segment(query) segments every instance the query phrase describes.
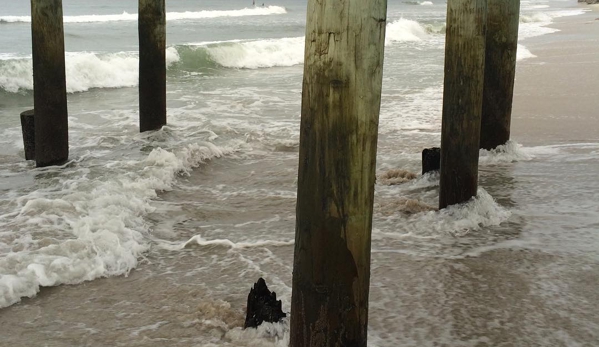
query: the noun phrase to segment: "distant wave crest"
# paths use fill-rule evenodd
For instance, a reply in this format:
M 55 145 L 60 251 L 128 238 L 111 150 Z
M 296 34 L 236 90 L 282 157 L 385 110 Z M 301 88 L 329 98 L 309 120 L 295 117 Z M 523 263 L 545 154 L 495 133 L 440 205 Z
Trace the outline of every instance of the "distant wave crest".
M 386 34 L 386 43 L 388 44 L 399 41 L 420 41 L 428 39 L 431 34 L 441 34 L 445 32 L 445 24 L 422 24 L 414 20 L 411 20 L 402 18 L 392 22 L 387 25 Z
M 215 18 L 224 17 L 234 17 L 283 14 L 288 13 L 284 7 L 276 6 L 270 6 L 266 7 L 261 7 L 247 8 L 236 10 L 222 10 L 204 11 L 168 12 L 166 15 L 166 21 Z M 64 23 L 84 23 L 105 22 L 128 21 L 137 21 L 138 17 L 138 13 L 131 13 L 123 12 L 122 14 L 92 15 L 64 16 L 63 19 Z M 0 16 L 0 23 L 16 23 L 31 22 L 31 16 Z
M 286 38 L 254 40 L 238 40 L 194 43 L 169 47 L 166 52 L 167 65 L 170 73 L 192 73 L 209 74 L 219 69 L 253 69 L 277 67 L 287 67 L 303 64 L 305 37 Z M 67 88 L 68 93 L 83 92 L 93 88 L 114 88 L 133 87 L 138 85 L 138 52 L 105 53 L 83 52 L 66 53 L 66 66 Z M 33 90 L 31 57 L 18 57 L 7 55 L 0 57 L 0 89 L 12 93 Z M 423 25 L 413 20 L 401 19 L 388 24 L 386 44 L 391 44 L 395 42 L 420 41 L 429 39 L 432 35 L 444 32 L 444 23 L 436 26 L 431 24 Z

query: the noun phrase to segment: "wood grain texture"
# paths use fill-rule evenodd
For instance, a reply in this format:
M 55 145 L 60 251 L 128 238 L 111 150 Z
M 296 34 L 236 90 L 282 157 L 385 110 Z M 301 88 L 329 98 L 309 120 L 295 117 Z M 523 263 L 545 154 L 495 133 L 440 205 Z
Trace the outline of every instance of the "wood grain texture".
M 32 56 L 33 60 L 35 145 L 35 158 L 37 167 L 64 164 L 68 159 L 69 152 L 68 129 L 68 118 L 65 65 L 62 0 L 31 0 Z
M 520 0 L 488 0 L 485 69 L 481 130 L 480 147 L 489 150 L 506 143 L 510 137 L 510 129 L 517 50 L 519 19 Z
M 309 0 L 308 9 L 303 87 L 299 163 L 295 254 L 294 261 L 291 327 L 291 347 L 338 346 L 366 346 L 370 268 L 370 251 L 378 124 L 380 105 L 386 19 L 386 0 Z
M 478 162 L 484 74 L 487 0 L 448 0 L 447 17 L 444 89 L 442 123 L 440 189 L 439 207 L 444 208 L 451 205 L 467 201 L 477 194 L 478 174 Z

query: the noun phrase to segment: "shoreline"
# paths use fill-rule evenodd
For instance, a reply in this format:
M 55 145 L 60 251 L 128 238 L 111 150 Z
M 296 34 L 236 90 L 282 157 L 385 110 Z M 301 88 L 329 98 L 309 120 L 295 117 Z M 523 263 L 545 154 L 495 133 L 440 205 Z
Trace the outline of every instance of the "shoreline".
M 512 138 L 523 145 L 543 145 L 568 143 L 595 142 L 599 141 L 599 117 L 596 112 L 599 107 L 597 81 L 599 81 L 599 19 L 599 5 L 584 5 L 592 9 L 581 15 L 557 18 L 550 26 L 561 31 L 524 40 L 522 42 L 530 52 L 536 56 L 517 63 L 512 119 Z
M 264 255 L 248 249 L 238 258 L 231 256 L 227 247 L 212 245 L 185 249 L 176 255 L 165 252 L 148 256 L 127 276 L 101 278 L 78 284 L 44 288 L 33 298 L 0 310 L 0 322 L 11 332 L 3 342 L 17 346 L 44 341 L 51 346 L 85 345 L 152 346 L 167 342 L 173 346 L 246 346 L 256 336 L 239 331 L 244 315 L 242 311 L 251 282 L 238 285 L 238 270 L 243 268 L 246 255 L 261 260 Z M 555 276 L 547 271 L 553 264 L 567 261 L 546 252 L 515 246 L 486 250 L 463 259 L 424 257 L 407 254 L 375 252 L 377 268 L 373 267 L 371 329 L 379 328 L 378 334 L 394 335 L 405 344 L 424 346 L 430 343 L 458 346 L 473 345 L 476 341 L 498 345 L 538 346 L 543 337 L 564 327 L 576 341 L 592 341 L 599 331 L 579 329 L 580 321 L 569 321 L 574 314 L 564 317 L 556 316 L 568 310 L 554 308 L 562 302 L 579 302 L 560 291 L 562 301 L 547 299 L 530 294 L 544 283 L 554 285 Z M 586 71 L 585 58 L 596 58 L 596 48 L 585 45 L 595 34 L 599 21 L 591 33 L 581 31 L 580 17 L 585 15 L 560 18 L 552 26 L 563 31 L 525 40 L 524 45 L 538 57 L 519 62 L 514 103 L 515 116 L 513 126 L 515 139 L 521 143 L 537 145 L 589 140 L 598 129 L 592 111 L 597 103 L 591 90 L 576 94 L 578 78 L 569 74 L 570 70 Z M 591 314 L 599 301 L 591 299 L 595 282 L 582 283 L 571 280 L 569 284 L 581 293 L 580 297 L 590 300 L 584 305 Z M 497 180 L 505 179 L 509 184 L 498 183 L 495 188 L 512 200 L 511 191 L 517 184 L 510 164 L 508 172 L 487 175 Z M 277 277 L 275 271 L 283 271 L 282 282 L 289 283 L 290 273 L 283 262 L 270 261 L 260 264 L 264 271 Z M 213 261 L 222 257 L 231 262 L 220 274 L 224 279 L 203 277 L 204 270 L 213 266 Z M 584 122 L 564 125 L 572 108 L 569 104 L 558 104 L 568 97 L 586 104 L 575 111 Z M 287 259 L 293 252 L 292 245 L 271 249 L 275 256 L 266 259 Z M 221 293 L 209 293 L 197 283 L 216 288 L 227 284 L 227 280 L 237 285 Z M 582 45 L 580 56 L 570 59 L 563 44 Z M 400 304 L 401 309 L 391 314 L 385 309 L 389 299 Z M 288 297 L 287 288 L 276 288 L 279 296 Z M 246 276 L 256 279 L 260 272 L 251 269 Z M 581 269 L 572 279 L 589 277 Z M 274 341 L 259 346 L 283 346 Z M 370 345 L 382 347 L 390 344 L 377 344 L 371 338 Z M 594 78 L 584 81 L 593 87 Z M 514 221 L 504 228 L 514 228 Z M 199 182 L 200 172 L 193 173 Z M 591 323 L 598 321 L 589 314 Z M 292 212 L 292 205 L 283 207 Z M 159 264 L 164 258 L 167 265 Z

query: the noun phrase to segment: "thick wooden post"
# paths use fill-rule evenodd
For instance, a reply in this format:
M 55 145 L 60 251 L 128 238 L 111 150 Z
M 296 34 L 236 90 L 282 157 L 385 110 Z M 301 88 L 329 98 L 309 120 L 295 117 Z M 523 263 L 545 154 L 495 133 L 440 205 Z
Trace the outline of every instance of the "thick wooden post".
M 492 149 L 507 142 L 510 137 L 510 128 L 516 60 L 519 19 L 520 0 L 488 0 L 486 47 L 485 70 L 481 129 L 480 148 Z
M 301 119 L 297 209 L 291 316 L 291 347 L 322 346 L 366 346 L 367 332 L 371 235 L 378 123 L 381 93 L 386 14 L 386 0 L 309 0 L 308 9 Z
M 480 127 L 482 108 L 485 50 L 487 0 L 448 0 L 445 56 L 445 69 L 442 126 L 440 184 L 440 209 L 450 205 L 465 202 L 477 194 Z
M 35 154 L 36 166 L 41 167 L 63 164 L 68 160 L 69 149 L 68 140 L 68 116 L 65 71 L 64 36 L 63 27 L 62 0 L 31 0 L 33 76 L 34 84 L 34 92 Z
M 139 42 L 139 85 L 140 119 L 140 131 L 159 130 L 166 122 L 166 62 L 165 58 L 166 38 L 165 0 L 139 0 L 139 16 L 138 20 Z

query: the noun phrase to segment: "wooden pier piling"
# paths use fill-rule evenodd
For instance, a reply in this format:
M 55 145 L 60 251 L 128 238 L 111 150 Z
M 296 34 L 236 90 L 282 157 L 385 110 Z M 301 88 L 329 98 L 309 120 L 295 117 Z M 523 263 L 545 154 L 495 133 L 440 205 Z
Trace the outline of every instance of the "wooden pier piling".
M 516 61 L 518 34 L 520 0 L 488 0 L 486 46 L 485 71 L 480 141 L 480 147 L 489 150 L 506 143 L 510 137 L 510 129 Z
M 484 71 L 487 0 L 449 0 L 447 7 L 447 21 L 445 55 L 445 69 L 442 126 L 440 183 L 440 192 L 439 207 L 444 208 L 450 205 L 464 202 L 477 195 L 478 177 L 478 164 Z
M 308 8 L 301 119 L 295 250 L 294 257 L 291 329 L 290 347 L 317 346 L 350 346 L 365 347 L 367 338 L 368 304 L 370 272 L 370 253 L 378 122 L 380 106 L 387 0 L 309 0 Z
M 36 166 L 41 167 L 64 164 L 68 159 L 69 150 L 68 137 L 68 116 L 65 69 L 64 39 L 62 5 L 62 0 L 31 0 L 31 15 L 34 94 L 35 154 Z
M 140 132 L 159 129 L 166 124 L 166 62 L 165 58 L 166 36 L 165 0 L 139 0 L 139 16 L 138 21 L 139 43 L 139 95 L 140 117 Z

